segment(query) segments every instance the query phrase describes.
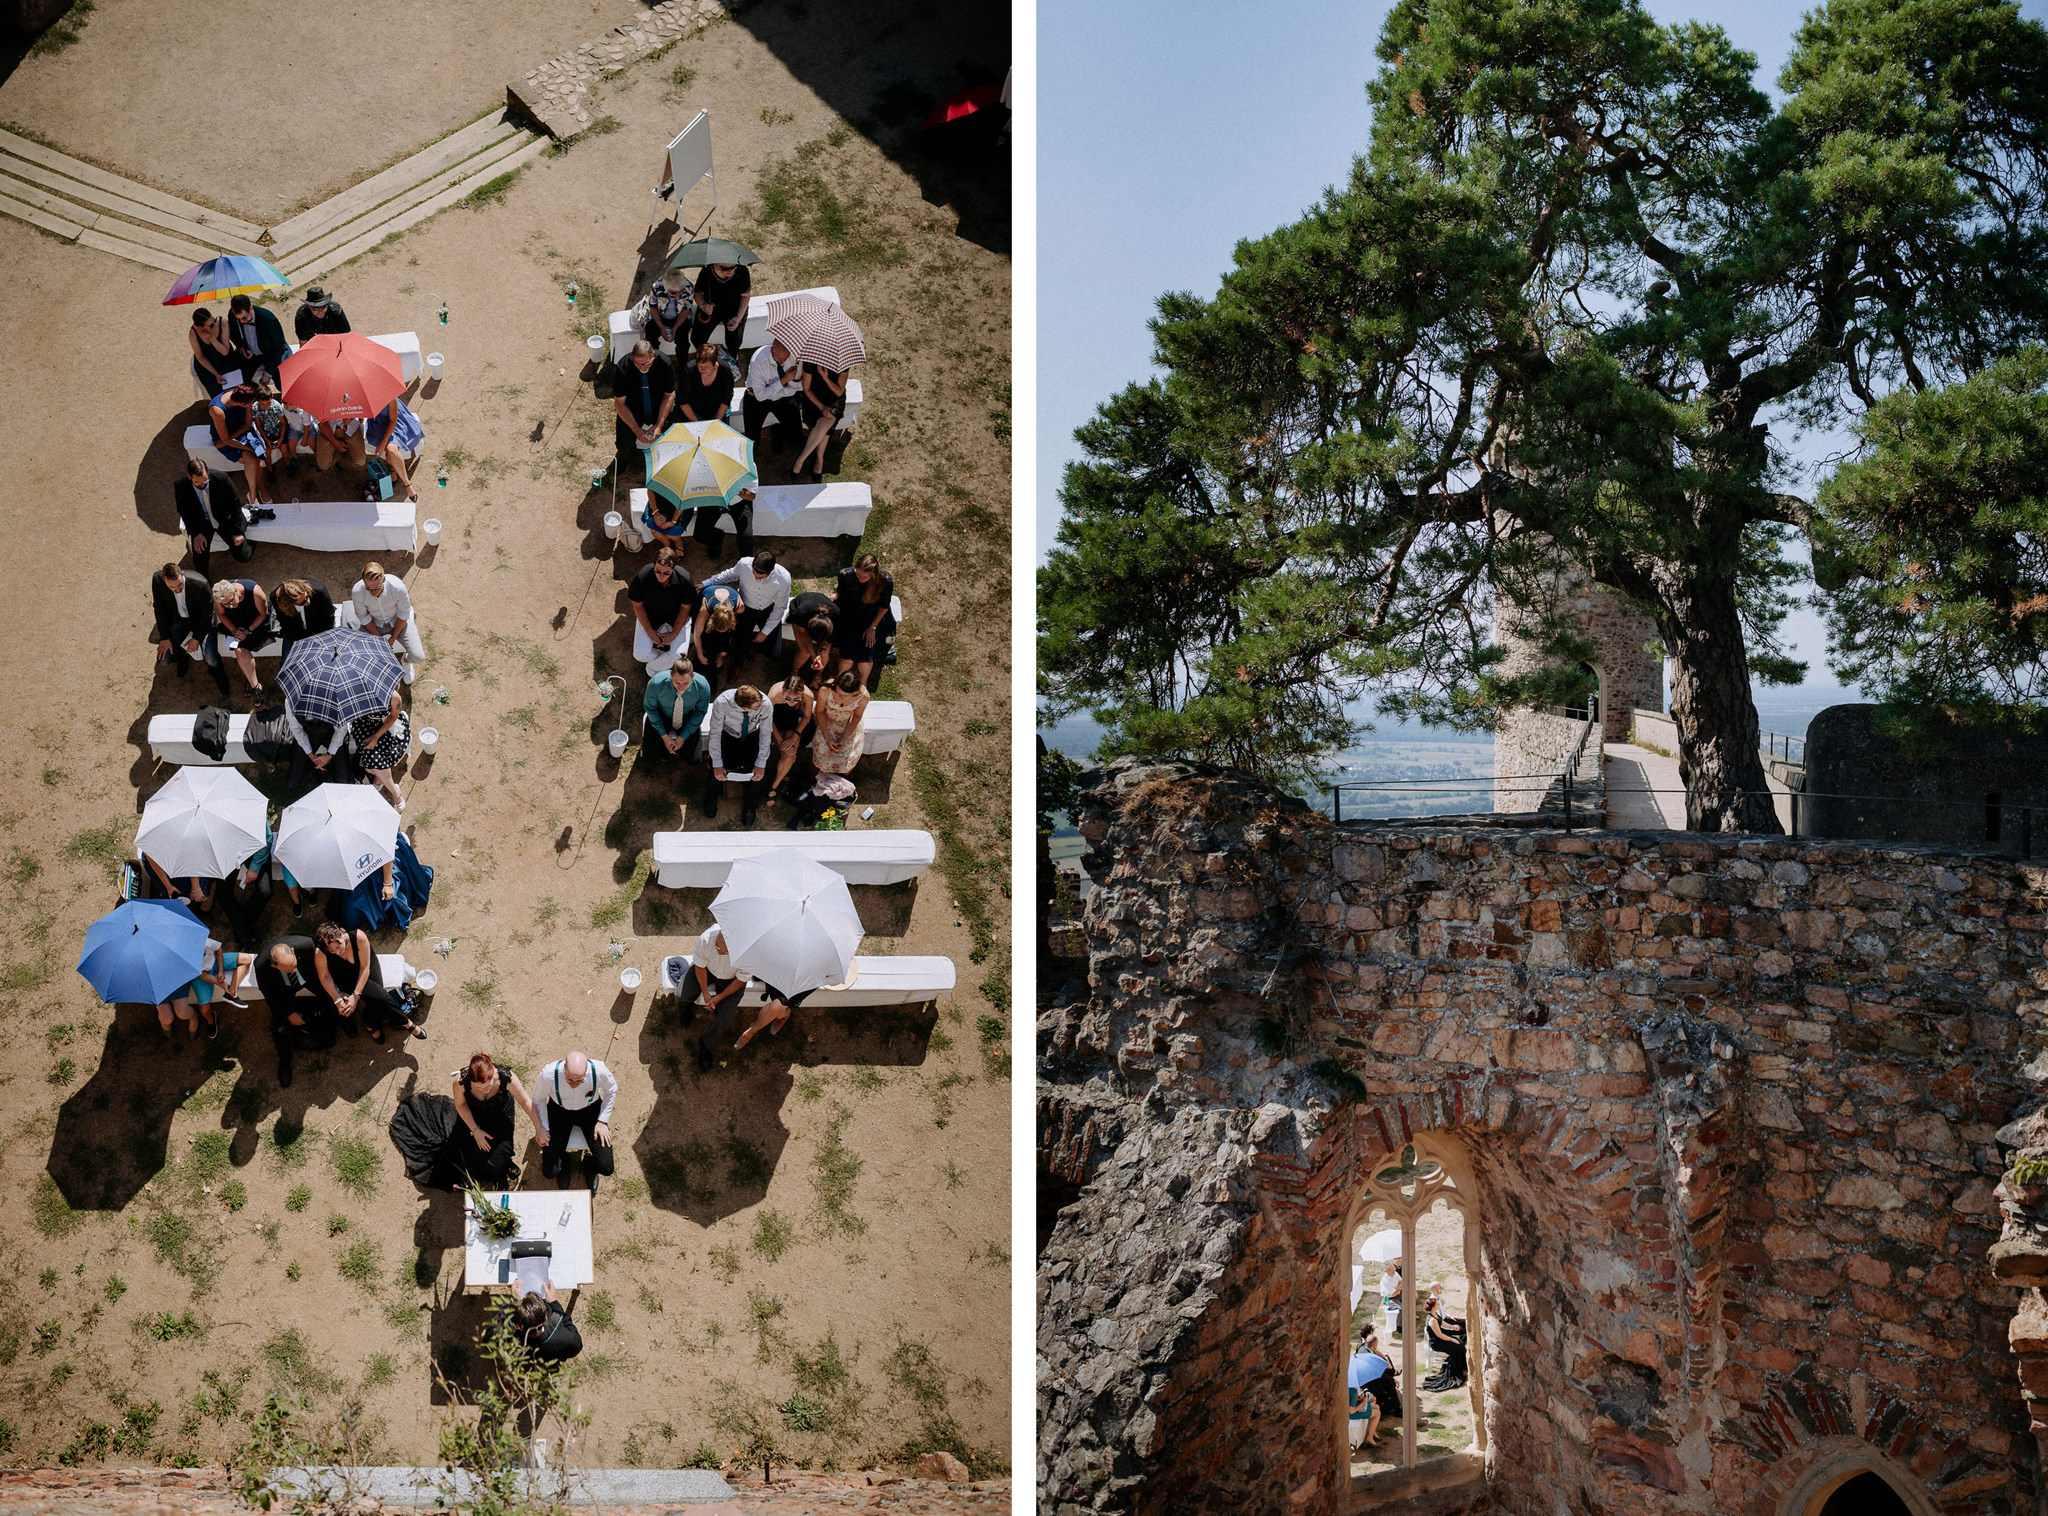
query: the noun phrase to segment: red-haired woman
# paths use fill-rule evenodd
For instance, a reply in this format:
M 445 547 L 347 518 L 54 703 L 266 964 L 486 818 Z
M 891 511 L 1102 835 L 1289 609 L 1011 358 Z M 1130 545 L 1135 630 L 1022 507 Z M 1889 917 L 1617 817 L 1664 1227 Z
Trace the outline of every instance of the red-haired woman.
M 451 1092 L 458 1121 L 444 1148 L 444 1158 L 470 1181 L 488 1188 L 504 1186 L 514 1164 L 515 1100 L 539 1131 L 541 1125 L 534 1104 L 514 1072 L 499 1068 L 489 1054 L 477 1053 L 452 1077 Z

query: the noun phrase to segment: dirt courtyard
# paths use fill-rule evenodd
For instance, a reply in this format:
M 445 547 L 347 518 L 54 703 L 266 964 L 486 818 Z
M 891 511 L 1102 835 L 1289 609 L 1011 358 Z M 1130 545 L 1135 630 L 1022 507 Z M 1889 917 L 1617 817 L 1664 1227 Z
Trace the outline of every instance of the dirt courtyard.
M 350 0 L 342 5 L 316 0 L 99 0 L 73 44 L 54 54 L 29 56 L 0 86 L 0 121 L 114 171 L 266 226 L 505 104 L 506 84 L 551 58 L 646 13 L 639 0 Z
M 153 671 L 147 577 L 183 551 L 170 498 L 193 405 L 181 310 L 158 307 L 169 278 L 0 219 L 0 318 L 17 359 L 0 376 L 13 446 L 3 502 L 19 554 L 0 608 L 0 703 L 13 714 L 0 792 L 0 1257 L 19 1302 L 0 1329 L 0 1464 L 218 1463 L 239 1445 L 266 1392 L 304 1392 L 325 1408 L 362 1398 L 369 1460 L 431 1464 L 450 1418 L 433 1371 L 469 1383 L 481 1300 L 463 1294 L 460 1202 L 415 1189 L 384 1132 L 396 1104 L 485 1049 L 523 1076 L 578 1046 L 618 1073 L 617 1176 L 595 1197 L 596 1283 L 577 1300 L 585 1467 L 775 1460 L 846 1470 L 942 1447 L 995 1474 L 1009 1448 L 1009 265 L 1006 172 L 926 157 L 914 130 L 928 104 L 1007 62 L 1008 37 L 984 17 L 910 0 L 847 12 L 769 0 L 604 86 L 606 127 L 326 278 L 361 332 L 416 329 L 448 373 L 411 401 L 426 428 L 421 511 L 447 523 L 440 548 L 380 558 L 411 587 L 430 653 L 410 698 L 441 750 L 402 773 L 406 829 L 437 878 L 425 916 L 376 944 L 439 974 L 425 1042 L 306 1055 L 282 1091 L 262 1011 L 228 1012 L 220 1039 L 164 1043 L 149 1007 L 104 1008 L 72 968 L 86 924 L 106 911 L 143 802 L 171 776 L 147 754 L 147 718 L 212 701 L 210 680 Z M 713 110 L 722 203 L 709 229 L 755 247 L 757 293 L 834 283 L 867 336 L 866 409 L 832 476 L 870 482 L 876 504 L 864 541 L 778 540 L 802 587 L 870 549 L 895 573 L 906 625 L 880 694 L 914 703 L 918 737 L 856 773 L 866 827 L 933 831 L 940 863 L 913 884 L 855 889 L 869 952 L 949 955 L 960 986 L 941 1006 L 807 1014 L 702 1076 L 673 1013 L 618 990 L 621 966 L 653 972 L 707 923 L 710 891 L 665 891 L 647 877 L 653 831 L 702 826 L 700 782 L 642 774 L 603 751 L 612 716 L 596 682 L 621 674 L 634 729 L 645 677 L 630 655 L 624 583 L 642 562 L 605 539 L 612 407 L 584 370 L 584 338 L 643 287 L 673 226 L 646 240 L 646 187 L 662 141 L 700 106 Z M 196 25 L 188 0 L 100 0 L 81 43 L 0 86 L 0 114 L 74 150 L 252 215 L 261 203 L 185 173 L 208 135 L 157 73 L 218 57 L 234 23 L 211 13 L 208 48 L 113 45 Z M 283 71 L 301 21 L 388 38 L 409 102 L 432 93 L 445 61 L 394 17 L 447 31 L 465 17 L 489 88 L 630 14 L 618 0 L 419 7 L 363 0 L 350 7 L 262 7 L 262 66 Z M 260 189 L 282 206 L 323 194 L 485 108 L 377 109 L 371 130 L 331 113 L 332 152 L 276 154 Z M 340 599 L 370 556 L 260 547 L 247 577 L 317 576 Z M 87 323 L 118 338 L 83 389 L 50 373 Z M 103 112 L 41 76 L 91 59 L 100 88 L 134 115 Z M 342 111 L 341 84 L 292 96 L 298 115 Z M 527 1187 L 547 1187 L 524 1116 L 517 1131 Z M 766 455 L 764 481 L 786 479 L 789 449 Z M 163 86 L 160 117 L 135 102 Z

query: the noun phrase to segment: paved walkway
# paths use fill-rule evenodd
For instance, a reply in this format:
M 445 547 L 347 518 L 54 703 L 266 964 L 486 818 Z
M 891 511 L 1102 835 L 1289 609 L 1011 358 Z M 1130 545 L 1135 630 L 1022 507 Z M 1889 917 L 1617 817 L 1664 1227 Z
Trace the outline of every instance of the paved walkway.
M 1608 828 L 1684 830 L 1685 824 L 1685 798 L 1676 759 L 1633 744 L 1608 742 L 1603 747 Z

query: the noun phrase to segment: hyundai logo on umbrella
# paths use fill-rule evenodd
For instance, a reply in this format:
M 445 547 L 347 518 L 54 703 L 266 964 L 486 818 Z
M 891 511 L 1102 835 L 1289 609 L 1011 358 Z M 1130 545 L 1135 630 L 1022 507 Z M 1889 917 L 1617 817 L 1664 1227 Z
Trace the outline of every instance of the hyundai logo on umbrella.
M 374 853 L 366 852 L 358 856 L 355 862 L 355 868 L 359 873 L 366 874 L 376 865 L 376 857 Z

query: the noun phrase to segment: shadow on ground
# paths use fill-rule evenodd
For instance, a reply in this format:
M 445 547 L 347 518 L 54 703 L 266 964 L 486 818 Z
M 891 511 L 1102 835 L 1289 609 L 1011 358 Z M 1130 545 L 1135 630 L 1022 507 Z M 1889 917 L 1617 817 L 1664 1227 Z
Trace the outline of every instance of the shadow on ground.
M 761 1202 L 779 1164 L 789 1134 L 780 1114 L 801 1069 L 824 1065 L 869 1066 L 918 1066 L 924 1063 L 937 1014 L 936 1004 L 830 1011 L 799 1010 L 777 1037 L 761 1036 L 740 1053 L 727 1052 L 710 1073 L 697 1072 L 693 1043 L 708 1023 L 699 1015 L 686 1024 L 673 1001 L 658 1001 L 643 1023 L 638 1056 L 653 1078 L 654 1104 L 632 1148 L 649 1188 L 650 1202 L 705 1227 Z

